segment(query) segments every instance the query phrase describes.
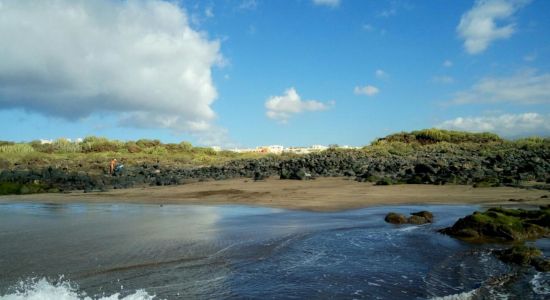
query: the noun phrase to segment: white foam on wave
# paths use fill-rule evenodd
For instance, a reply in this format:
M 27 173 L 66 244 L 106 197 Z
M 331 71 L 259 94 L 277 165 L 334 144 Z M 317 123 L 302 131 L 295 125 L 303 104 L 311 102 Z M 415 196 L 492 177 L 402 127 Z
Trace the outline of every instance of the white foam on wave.
M 470 291 L 457 294 L 448 295 L 439 297 L 435 297 L 429 299 L 431 300 L 466 300 L 473 299 L 473 298 L 476 294 L 478 290 L 479 289 L 475 289 Z
M 550 278 L 546 277 L 544 273 L 539 272 L 534 275 L 534 276 L 530 283 L 534 292 L 537 294 L 542 295 L 550 295 Z
M 155 298 L 155 295 L 150 295 L 143 290 L 138 290 L 134 293 L 123 297 L 121 297 L 119 292 L 112 295 L 98 298 L 92 298 L 83 294 L 79 294 L 69 281 L 62 281 L 58 283 L 51 284 L 45 277 L 37 280 L 35 279 L 28 280 L 27 282 L 20 282 L 11 294 L 0 295 L 0 300 L 83 300 L 150 300 Z

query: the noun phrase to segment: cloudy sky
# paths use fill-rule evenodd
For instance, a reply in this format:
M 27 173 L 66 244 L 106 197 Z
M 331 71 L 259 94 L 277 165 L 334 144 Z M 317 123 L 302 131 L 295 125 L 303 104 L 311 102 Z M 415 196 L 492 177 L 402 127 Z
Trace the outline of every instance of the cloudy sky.
M 435 127 L 473 131 L 490 131 L 512 138 L 530 135 L 550 135 L 550 0 L 437 1 L 379 0 L 221 0 L 217 1 L 105 0 L 0 0 L 0 114 L 0 140 L 28 141 L 35 139 L 96 135 L 119 139 L 157 138 L 167 142 L 190 141 L 195 144 L 230 146 L 335 144 L 363 145 L 388 133 Z

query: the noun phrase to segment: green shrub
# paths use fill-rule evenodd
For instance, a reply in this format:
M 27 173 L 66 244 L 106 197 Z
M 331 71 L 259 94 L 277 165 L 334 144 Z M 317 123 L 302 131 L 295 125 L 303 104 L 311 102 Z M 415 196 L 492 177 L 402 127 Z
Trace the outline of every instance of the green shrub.
M 143 149 L 143 153 L 159 156 L 168 154 L 168 150 L 164 147 L 160 146 L 152 146 L 154 147 L 150 147 Z
M 142 148 L 148 148 L 155 147 L 161 145 L 161 142 L 157 139 L 153 140 L 147 139 L 140 139 L 136 141 L 136 143 L 137 145 Z
M 24 154 L 34 152 L 35 150 L 31 145 L 27 144 L 10 144 L 12 145 L 7 144 L 9 145 L 4 145 L 0 146 L 0 153 L 15 154 Z
M 479 143 L 500 142 L 504 141 L 497 135 L 492 133 L 483 132 L 485 133 L 477 133 L 457 131 L 438 129 L 433 128 L 431 129 L 426 129 L 415 131 L 409 133 L 405 132 L 390 135 L 384 138 L 378 139 L 375 143 L 382 140 L 390 142 L 417 143 L 424 145 L 442 142 L 455 143 L 457 144 L 462 143 Z
M 126 150 L 130 153 L 138 153 L 142 151 L 142 150 L 135 142 L 131 141 L 125 143 Z
M 99 137 L 91 136 L 86 138 L 81 142 L 82 152 L 116 152 L 120 150 L 125 149 L 125 143 L 115 140 L 110 140 L 103 137 Z
M 59 153 L 74 153 L 81 152 L 82 150 L 82 146 L 78 143 L 72 142 L 66 139 L 62 138 L 56 140 L 51 144 L 51 148 L 52 146 L 54 152 Z
M 186 152 L 190 152 L 193 148 L 192 144 L 189 142 L 184 141 L 184 142 L 179 143 L 179 145 L 178 145 L 180 150 Z

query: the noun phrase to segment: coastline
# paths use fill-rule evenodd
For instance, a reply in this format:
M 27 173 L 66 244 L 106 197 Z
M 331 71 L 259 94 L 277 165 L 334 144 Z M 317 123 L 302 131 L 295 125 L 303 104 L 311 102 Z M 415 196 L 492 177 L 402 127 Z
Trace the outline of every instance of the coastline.
M 549 198 L 540 198 L 543 196 L 550 197 L 550 192 L 542 190 L 531 190 L 508 187 L 494 187 L 474 188 L 468 185 L 444 185 L 408 184 L 379 186 L 368 183 L 362 183 L 342 177 L 320 178 L 314 180 L 282 180 L 271 178 L 261 181 L 255 181 L 248 179 L 235 179 L 199 182 L 171 186 L 118 189 L 102 192 L 84 193 L 80 191 L 65 193 L 56 193 L 0 196 L 0 203 L 21 202 L 52 203 L 127 203 L 150 204 L 194 204 L 215 205 L 230 204 L 260 206 L 297 210 L 330 212 L 384 205 L 433 204 L 513 205 L 534 205 L 549 204 Z M 521 201 L 509 201 L 514 198 Z

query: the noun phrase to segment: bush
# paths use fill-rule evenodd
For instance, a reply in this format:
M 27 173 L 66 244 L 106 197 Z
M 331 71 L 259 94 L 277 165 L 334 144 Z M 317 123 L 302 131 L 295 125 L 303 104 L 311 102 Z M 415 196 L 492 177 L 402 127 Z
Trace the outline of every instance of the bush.
M 134 142 L 132 141 L 128 141 L 130 142 L 126 142 L 125 145 L 126 148 L 129 153 L 138 153 L 142 151 L 142 149 Z
M 153 140 L 147 139 L 140 139 L 136 141 L 136 143 L 137 145 L 142 148 L 148 148 L 155 147 L 161 145 L 161 142 L 157 139 Z
M 71 142 L 69 140 L 62 138 L 56 140 L 51 144 L 51 148 L 52 146 L 54 152 L 59 153 L 75 153 L 80 152 L 82 151 L 82 147 L 79 143 Z
M 12 145 L 7 144 L 9 145 L 4 145 L 0 146 L 0 153 L 19 154 L 24 154 L 34 152 L 35 150 L 31 145 L 27 144 L 10 144 Z
M 485 133 L 477 133 L 457 131 L 438 129 L 433 128 L 431 129 L 426 129 L 415 131 L 409 133 L 405 132 L 390 135 L 384 138 L 378 139 L 375 143 L 382 140 L 390 142 L 415 143 L 418 143 L 423 145 L 444 142 L 459 144 L 460 143 L 479 143 L 500 142 L 504 141 L 497 135 L 492 133 L 483 132 Z
M 116 152 L 120 150 L 125 148 L 125 144 L 122 142 L 101 137 L 90 136 L 85 138 L 82 143 L 82 152 Z
M 179 149 L 185 152 L 190 152 L 193 148 L 192 144 L 189 142 L 184 141 L 184 142 L 179 143 L 178 148 L 179 146 Z
M 159 156 L 168 154 L 168 150 L 164 147 L 160 146 L 153 146 L 155 147 L 151 147 L 143 149 L 143 153 Z

